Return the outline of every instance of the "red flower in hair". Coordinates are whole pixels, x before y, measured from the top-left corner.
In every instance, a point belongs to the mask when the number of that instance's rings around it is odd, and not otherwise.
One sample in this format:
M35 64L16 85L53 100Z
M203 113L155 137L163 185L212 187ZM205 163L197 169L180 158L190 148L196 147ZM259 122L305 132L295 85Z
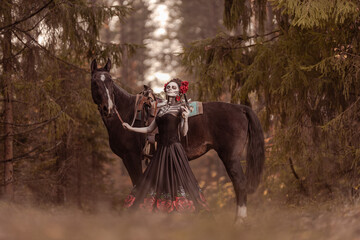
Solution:
M164 92L166 92L166 86L167 86L169 82L167 83L165 83L164 86Z
M187 82L189 81L183 81L181 84L180 88L180 92L181 94L185 94L187 92L189 83Z

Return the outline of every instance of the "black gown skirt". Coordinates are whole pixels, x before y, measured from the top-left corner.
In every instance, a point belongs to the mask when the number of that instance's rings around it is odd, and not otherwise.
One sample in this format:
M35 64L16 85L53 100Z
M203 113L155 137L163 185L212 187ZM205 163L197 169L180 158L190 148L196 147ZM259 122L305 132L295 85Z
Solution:
M175 212L184 213L207 212L209 209L201 190L190 167L186 153L182 145L179 140L178 127L181 121L180 116L176 116L171 113L167 113L161 116L157 116L155 120L157 124L159 132L157 150L144 173L125 200L124 207L132 209L142 209L148 212L163 212L170 213Z

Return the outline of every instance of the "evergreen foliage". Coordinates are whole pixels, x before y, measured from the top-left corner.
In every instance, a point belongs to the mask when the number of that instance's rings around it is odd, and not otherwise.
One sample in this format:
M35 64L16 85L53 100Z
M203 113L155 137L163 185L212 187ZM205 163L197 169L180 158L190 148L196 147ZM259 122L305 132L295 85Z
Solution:
M136 86L139 82L143 82L145 79L145 73L148 68L143 61L147 56L147 52L144 43L153 29L146 24L149 18L150 13L144 0L135 0L131 2L131 9L132 7L131 15L127 17L125 21L117 20L113 27L107 26L103 29L102 38L106 43L116 43L117 47L121 43L133 43L140 47L136 48L136 52L129 52L131 54L123 53L122 58L122 62L120 74L123 83L127 85ZM122 1L113 1L125 6L129 5L128 1L120 0ZM132 93L135 90L131 90ZM125 88L127 87L123 84Z
M182 4L179 6L182 19L181 25L177 37L182 44L186 46L193 41L208 38L214 36L220 30L225 30L225 28L222 24L223 4L223 0L206 1L208 0L200 0L196 1L182 1Z
M96 0L92 1L75 0L25 1L6 1L0 1L0 34L11 33L12 57L3 58L4 48L1 49L2 64L11 62L13 69L10 73L14 119L14 123L6 123L1 115L1 125L11 124L14 128L14 155L15 201L23 201L33 199L43 203L76 204L80 207L91 208L100 194L105 198L111 186L107 181L104 165L110 162L108 142L104 127L96 107L91 98L90 87L89 62L95 58L105 60L110 57L115 65L120 65L124 54L131 55L139 46L126 43L117 44L100 41L100 31L114 16L123 21L132 12L132 8L126 5L114 6L107 5L107 1ZM15 22L10 25L4 24L3 14L10 10ZM7 137L1 134L1 140ZM3 66L0 70L3 77ZM5 98L2 91L1 98ZM3 143L0 148L3 151ZM2 77L2 87L4 82Z
M251 24L251 18L255 12L255 17L259 24L259 29L261 33L264 29L264 24L266 13L266 6L267 0L257 0L253 1L243 0L225 0L224 5L224 12L223 16L224 26L229 30L234 30L241 26L243 35L246 36L248 28Z
M308 194L323 190L333 192L337 189L346 191L358 183L360 174L358 149L360 148L360 142L358 137L359 127L360 52L359 48L360 40L360 3L356 1L341 0L337 1L318 0L314 1L291 0L285 1L279 0L271 1L275 14L273 21L275 30L261 35L262 25L246 13L247 9L256 5L250 1L225 1L224 25L233 30L241 24L244 30L241 35L221 33L213 38L193 42L191 46L184 49L182 60L188 71L197 75L200 96L205 100L216 100L225 92L231 93L231 102L247 104L252 93L256 93L259 105L263 107L259 112L264 128L274 135L274 144L269 154L268 165L269 172L281 171L286 182L295 184ZM289 165L289 158L301 179L296 179L292 174L288 166L285 172L283 167ZM249 37L248 25L259 26L255 35ZM267 7L262 9L257 15L265 16ZM250 20L245 21L244 17Z

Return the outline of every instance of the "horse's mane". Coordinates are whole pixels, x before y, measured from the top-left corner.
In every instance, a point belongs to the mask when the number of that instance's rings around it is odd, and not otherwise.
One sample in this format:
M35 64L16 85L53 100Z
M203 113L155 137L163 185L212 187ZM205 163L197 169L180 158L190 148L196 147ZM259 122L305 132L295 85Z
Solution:
M125 96L130 98L134 96L134 95L129 93L125 90L120 87L114 82L113 81L114 89L115 91L119 91L121 94L125 95Z

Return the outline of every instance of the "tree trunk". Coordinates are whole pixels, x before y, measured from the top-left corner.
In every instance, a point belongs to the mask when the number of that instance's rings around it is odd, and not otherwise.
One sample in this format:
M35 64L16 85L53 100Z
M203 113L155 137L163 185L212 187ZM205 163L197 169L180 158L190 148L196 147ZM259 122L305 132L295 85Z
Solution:
M13 183L14 178L13 175L13 164L11 160L13 157L13 136L14 132L13 125L12 87L12 45L11 41L12 35L10 29L7 29L7 31L5 30L2 47L3 55L3 75L4 87L3 91L4 97L4 120L5 118L4 132L6 136L4 142L4 160L10 160L9 162L4 162L4 195L5 199L9 200L13 200L14 196ZM6 26L12 22L11 7L4 11L4 25ZM8 2L8 6L11 6L12 2L9 0Z
M57 158L56 159L56 166L57 174L56 172L57 177L56 186L56 203L59 205L64 205L66 201L66 181L67 175L66 170L67 150L67 143L66 139L63 135L62 137L62 141L60 145L57 149L55 153ZM54 134L56 134L57 123L55 123L55 129Z
M266 11L267 18L265 24L265 33L269 33L273 31L275 27L274 22L273 24L274 14L271 3L269 2L267 2Z

